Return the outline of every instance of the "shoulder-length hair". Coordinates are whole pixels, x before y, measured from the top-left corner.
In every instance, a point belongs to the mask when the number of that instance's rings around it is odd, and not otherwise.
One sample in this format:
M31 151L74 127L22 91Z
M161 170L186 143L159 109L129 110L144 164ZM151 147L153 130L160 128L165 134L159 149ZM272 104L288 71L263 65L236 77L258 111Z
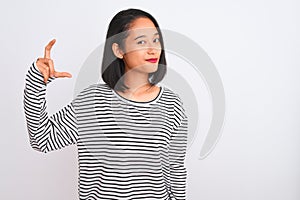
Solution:
M158 68L155 72L149 74L149 81L152 87L163 79L166 73L166 61L164 48L164 44L162 34L158 24L154 17L148 13L139 9L127 9L119 12L114 16L109 25L107 33L106 38L101 69L102 77L103 81L111 88L119 91L119 90L123 91L129 88L124 84L123 77L125 70L125 65L123 60L115 56L112 49L112 44L117 43L120 47L124 47L125 40L128 35L128 31L130 27L132 22L136 19L144 17L149 18L154 24L159 34L160 38L161 50L161 54L159 59Z

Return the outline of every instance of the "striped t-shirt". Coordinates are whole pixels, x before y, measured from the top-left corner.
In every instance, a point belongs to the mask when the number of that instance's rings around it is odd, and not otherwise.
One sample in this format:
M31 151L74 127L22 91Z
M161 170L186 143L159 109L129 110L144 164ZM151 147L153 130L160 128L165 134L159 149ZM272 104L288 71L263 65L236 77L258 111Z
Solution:
M60 110L48 117L46 106L46 86L56 78L50 78L46 85L43 81L43 76L39 71L34 61L26 74L24 94L24 107L30 143L33 149L46 153L76 143L78 150L79 171L78 190L80 200L166 200L171 199L182 200L186 199L186 185L187 171L184 163L187 144L188 120L183 104L178 94L165 86L160 86L160 92L156 98L147 102L140 102L127 99L118 94L105 83L99 83L91 85L83 90L68 104Z

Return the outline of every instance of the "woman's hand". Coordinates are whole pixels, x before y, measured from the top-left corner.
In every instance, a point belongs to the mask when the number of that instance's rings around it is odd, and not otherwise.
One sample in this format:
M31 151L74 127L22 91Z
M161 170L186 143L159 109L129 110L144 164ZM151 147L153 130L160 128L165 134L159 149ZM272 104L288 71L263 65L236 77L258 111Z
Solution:
M71 78L72 76L70 73L66 72L59 72L55 71L53 61L50 56L50 52L53 45L55 44L56 40L54 39L50 41L46 47L45 46L44 58L38 58L36 62L36 64L39 70L42 74L44 78L44 82L47 83L47 81L49 78L50 77L54 77L58 78L67 77Z

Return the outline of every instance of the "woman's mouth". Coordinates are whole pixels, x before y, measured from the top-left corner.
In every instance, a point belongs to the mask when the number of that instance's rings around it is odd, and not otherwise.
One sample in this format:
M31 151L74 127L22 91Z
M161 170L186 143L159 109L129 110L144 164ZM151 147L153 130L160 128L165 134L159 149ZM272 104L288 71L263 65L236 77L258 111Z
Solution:
M156 58L152 58L150 59L145 60L152 63L156 63L158 59Z

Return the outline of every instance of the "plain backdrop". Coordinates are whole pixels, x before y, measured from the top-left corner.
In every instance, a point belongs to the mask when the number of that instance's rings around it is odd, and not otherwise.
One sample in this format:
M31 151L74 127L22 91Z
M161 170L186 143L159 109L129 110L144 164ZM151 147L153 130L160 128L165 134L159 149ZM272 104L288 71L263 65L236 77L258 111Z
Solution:
M220 140L209 156L202 160L198 160L203 134L195 139L187 154L186 162L188 170L187 200L218 200L222 199L239 200L300 200L300 194L300 79L300 63L299 59L300 45L300 2L293 0L263 0L241 1L235 0L223 1L219 0L203 1L129 1L117 0L106 1L94 0L82 1L34 0L22 1L0 1L0 12L1 90L0 118L1 128L0 151L1 155L0 186L0 199L15 200L21 199L40 200L70 200L78 199L78 171L77 150L75 145L46 154L35 151L30 147L23 109L23 92L26 72L33 61L38 57L43 56L44 46L53 38L58 39L51 53L58 71L68 71L73 75L73 79L59 79L49 86L47 91L48 113L53 113L73 99L74 85L81 66L89 55L96 47L104 42L108 24L111 19L118 11L128 8L139 8L151 13L158 21L161 27L184 34L202 47L213 61L222 79L226 96L226 119ZM209 124L209 101L203 101L201 116L203 122L201 130L204 134ZM182 67L180 58L169 54L170 67ZM203 94L200 99L209 98Z

